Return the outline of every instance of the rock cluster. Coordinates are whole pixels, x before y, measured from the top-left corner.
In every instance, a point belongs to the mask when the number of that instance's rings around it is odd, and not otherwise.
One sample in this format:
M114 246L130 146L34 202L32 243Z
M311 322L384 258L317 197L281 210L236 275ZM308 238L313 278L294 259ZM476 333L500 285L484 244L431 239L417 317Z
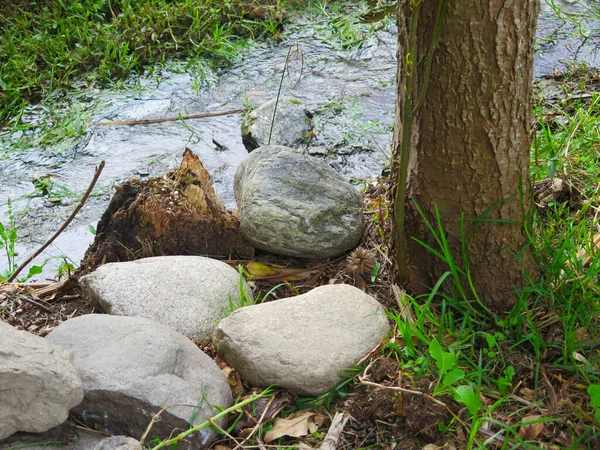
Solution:
M58 326L45 338L35 337L0 322L0 436L0 447L28 444L34 433L44 432L62 435L68 413L86 426L115 436L102 440L69 430L67 442L81 440L61 449L84 450L134 449L151 424L146 439L166 439L207 420L234 403L229 382L215 362L194 343L213 344L220 356L255 386L278 385L302 395L319 395L335 387L349 369L384 339L389 327L383 308L374 298L349 285L326 285L299 296L253 305L252 291L238 271L223 262L200 256L166 256L105 264L79 279L83 296L109 314L95 314L69 319ZM266 104L245 118L246 141L257 147L241 164L235 176L235 194L240 213L239 232L250 244L270 252L309 259L319 259L337 256L357 246L365 229L361 197L354 188L325 163L288 146L298 145L310 128L310 120L297 106L285 101L279 104L273 142L284 145L266 146L274 104ZM177 443L180 449L207 449L216 433L208 426ZM201 222L210 228L210 218L203 213ZM205 205L206 196L190 196ZM187 161L196 161L186 152ZM206 212L215 208L195 208ZM224 427L223 417L217 424Z

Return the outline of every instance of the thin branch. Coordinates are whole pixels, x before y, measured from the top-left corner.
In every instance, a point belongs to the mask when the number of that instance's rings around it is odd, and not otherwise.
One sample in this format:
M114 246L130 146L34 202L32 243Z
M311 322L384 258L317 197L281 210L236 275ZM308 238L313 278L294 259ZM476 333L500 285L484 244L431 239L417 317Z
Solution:
M88 188L75 209L59 229L55 232L53 236L49 239L35 252L15 270L7 280L7 282L12 282L24 268L40 254L64 231L84 205L92 191L106 163L102 160L98 167L96 168L94 176Z
M345 426L347 421L349 420L349 416L343 414L345 413L336 412L325 438L321 444L318 450L335 450L340 436Z
M237 409L255 401L259 398L269 395L272 391L268 388L259 394L254 394L246 399L220 412L211 418L185 431L174 437L164 441L153 447L152 450L157 450L163 448L169 447L191 434L199 431L210 426L212 421L216 421L226 416ZM148 435L146 432L144 436ZM151 423L149 427L153 424Z
M40 308L49 313L53 313L55 312L53 309L46 305L32 298L28 298L27 296L22 296L21 295L17 296L18 300L26 302L36 306Z
M172 117L152 119L146 119L127 121L116 121L96 122L92 122L91 125L102 126L130 126L144 124L152 124L157 123L172 122L181 120L194 119L213 117L227 115L231 115L240 113L244 111L244 109L234 109L236 110L231 110L200 113L196 114L182 115L176 117Z

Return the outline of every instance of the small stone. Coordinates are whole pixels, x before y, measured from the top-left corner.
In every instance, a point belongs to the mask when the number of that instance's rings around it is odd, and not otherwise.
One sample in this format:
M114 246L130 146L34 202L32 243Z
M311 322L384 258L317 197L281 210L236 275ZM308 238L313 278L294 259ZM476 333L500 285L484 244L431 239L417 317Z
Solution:
M277 111L272 133L273 115L276 101L275 99L265 103L244 117L242 124L242 141L249 152L255 149L269 144L269 136L271 136L270 145L282 145L290 147L297 147L302 145L306 142L312 127L311 121L301 105L282 99L277 103Z
M213 341L219 355L240 373L250 385L259 386L279 385L299 394L313 396L322 394L333 388L342 380L341 373L375 348L389 331L389 325L383 307L372 297L352 286L339 284L322 286L302 295L241 308L222 321L214 332Z

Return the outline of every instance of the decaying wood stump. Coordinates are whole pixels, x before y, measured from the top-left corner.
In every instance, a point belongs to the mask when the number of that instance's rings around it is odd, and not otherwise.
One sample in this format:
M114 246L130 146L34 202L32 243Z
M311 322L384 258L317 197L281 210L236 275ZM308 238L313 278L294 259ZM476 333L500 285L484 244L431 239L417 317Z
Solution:
M254 249L238 233L239 219L237 212L227 211L215 194L209 174L196 155L186 148L180 168L163 177L143 181L131 180L118 187L98 225L95 240L88 250L80 266L79 275L89 273L102 264L109 262L137 260L144 257L164 255L201 255L219 258L234 258L245 259L253 256Z

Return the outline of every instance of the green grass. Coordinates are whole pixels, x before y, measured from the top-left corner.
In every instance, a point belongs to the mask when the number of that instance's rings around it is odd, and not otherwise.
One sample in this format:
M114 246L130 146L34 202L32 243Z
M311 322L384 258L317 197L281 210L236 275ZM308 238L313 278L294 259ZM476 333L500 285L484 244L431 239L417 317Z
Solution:
M253 7L250 3L237 0L188 0L173 2L166 0L150 0L142 2L132 2L121 0L39 1L16 2L13 7L5 5L0 17L0 119L8 120L17 117L26 105L38 102L55 92L67 92L76 80L89 86L110 84L143 71L145 66L163 63L170 58L191 59L200 56L222 63L234 58L239 52L239 44L246 38L263 37L278 30L281 15L268 12L259 20L252 19ZM19 126L13 119L12 126Z
M566 189L538 204L527 228L530 243L542 277L523 289L514 308L505 316L496 316L487 309L470 282L467 258L453 259L448 247L445 233L439 222L428 223L429 229L438 245L428 249L446 264L447 271L427 295L417 297L405 296L406 312L390 311L389 315L396 325L399 335L388 343L386 354L399 362L405 378L415 380L415 387L421 379L433 380L431 386L432 395L454 408L456 416L442 426L450 435L463 434L465 448L540 448L540 442L562 443L561 448L598 448L600 444L600 354L597 340L600 333L600 259L593 248L599 213L597 206L600 182L600 99L595 91L600 83L600 72L583 67L573 70L558 80L564 99L551 104L539 100L534 112L537 119L537 136L532 147L532 177L538 187L553 178L561 178ZM534 436L521 431L535 423L540 432ZM584 251L592 257L585 261ZM406 320L408 310L413 320Z

